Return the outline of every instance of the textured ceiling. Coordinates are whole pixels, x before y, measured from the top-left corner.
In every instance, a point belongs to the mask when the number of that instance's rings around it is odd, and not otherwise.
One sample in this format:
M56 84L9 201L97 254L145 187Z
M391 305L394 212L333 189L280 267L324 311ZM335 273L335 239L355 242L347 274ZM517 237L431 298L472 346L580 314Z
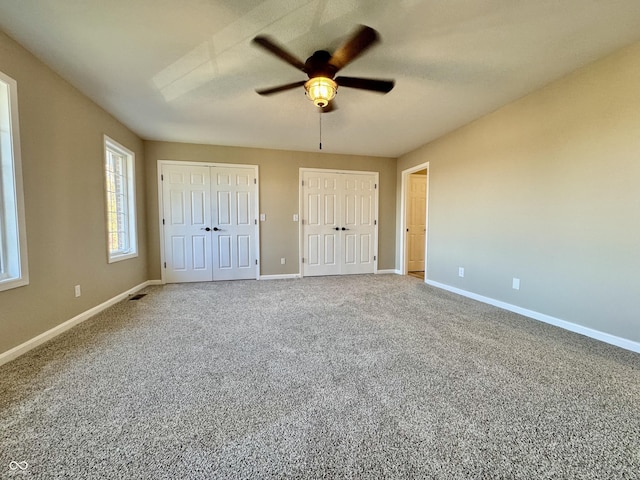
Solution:
M343 69L341 75L396 79L396 88L386 95L346 88L338 90L336 111L322 115L323 152L397 157L414 149L623 46L640 40L640 0L625 0L171 0L0 0L0 27L58 73L145 139L310 151L318 150L319 113L305 97L303 87L268 97L257 96L254 89L303 80L304 74L250 44L256 34L270 35L303 61L318 49L335 50L359 24L367 24L380 32L383 41Z

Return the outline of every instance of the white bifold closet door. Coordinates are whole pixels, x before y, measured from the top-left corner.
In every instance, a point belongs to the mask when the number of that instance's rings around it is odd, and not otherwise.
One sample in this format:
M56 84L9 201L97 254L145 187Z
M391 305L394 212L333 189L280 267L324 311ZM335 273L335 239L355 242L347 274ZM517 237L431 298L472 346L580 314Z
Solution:
M315 171L303 171L302 195L303 199L303 224L302 228L303 244L303 276L374 273L376 264L377 232L376 224L377 200L377 175L372 173L346 173Z
M257 234L256 195L257 187L255 169L250 167L235 167L164 164L162 170L163 214L164 264L164 280L169 283L245 279L257 279Z

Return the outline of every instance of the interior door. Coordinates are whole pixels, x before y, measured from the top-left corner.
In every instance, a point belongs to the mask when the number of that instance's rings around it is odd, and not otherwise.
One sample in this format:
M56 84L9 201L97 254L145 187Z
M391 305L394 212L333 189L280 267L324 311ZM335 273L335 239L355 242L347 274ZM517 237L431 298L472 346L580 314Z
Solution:
M257 278L258 269L257 262L257 220L256 209L257 187L256 171L253 167L213 166L162 164L164 266L164 281L169 283L245 279Z
M374 269L375 205L375 177L370 174L347 174L341 179L342 187L342 220L340 229L342 249L342 268L341 273L350 274L373 273Z
M409 176L409 185L407 203L408 207L407 211L408 215L407 221L408 263L408 271L425 271L426 216L427 174L413 174Z
M373 273L375 269L376 221L376 174L364 174L315 171L303 171L302 197L303 201L303 276Z
M225 168L211 167L212 189L214 203L212 224L213 256L213 280L231 280L256 278L256 227L257 221L255 209L255 180L254 169L233 167Z
M318 172L304 172L303 179L304 212L303 217L303 240L304 276L335 275L340 273L341 248L339 219L341 198L338 179L335 174L330 174Z
M206 229L210 226L211 210L210 167L163 165L162 173L164 246L165 260L165 281L170 283L208 281L213 280L213 270L210 234Z

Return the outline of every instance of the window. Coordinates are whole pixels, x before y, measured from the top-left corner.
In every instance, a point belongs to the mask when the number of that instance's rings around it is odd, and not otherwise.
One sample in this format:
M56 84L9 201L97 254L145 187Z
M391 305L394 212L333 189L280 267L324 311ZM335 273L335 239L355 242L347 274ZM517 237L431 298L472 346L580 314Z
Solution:
M137 247L134 166L134 153L111 139L105 135L105 156L107 224L108 262L110 263L138 256Z
M28 275L26 238L22 184L22 176L18 125L17 84L14 80L0 72L0 291L29 284Z

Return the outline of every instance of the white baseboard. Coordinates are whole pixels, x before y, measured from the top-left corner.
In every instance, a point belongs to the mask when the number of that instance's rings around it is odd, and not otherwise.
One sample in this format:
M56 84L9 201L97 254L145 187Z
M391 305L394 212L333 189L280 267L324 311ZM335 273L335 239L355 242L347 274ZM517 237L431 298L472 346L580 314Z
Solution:
M0 354L0 366L22 355L32 349L40 345L88 319L102 311L134 294L147 286L161 284L156 280L151 280L134 287L116 296L97 306L90 309L23 343L7 351Z
M530 310L487 297L434 281L428 280L424 280L426 284L454 293L522 315L576 333L628 350L640 353L640 343L603 332L587 327L534 311Z
M292 278L299 279L303 277L299 274L286 274L266 275L262 275L258 278L261 280L290 279L294 279ZM374 274L400 274L400 270L388 269L386 270L377 270Z
M302 275L298 274L282 274L266 275L262 275L258 278L261 280L269 280L290 279L300 279Z

